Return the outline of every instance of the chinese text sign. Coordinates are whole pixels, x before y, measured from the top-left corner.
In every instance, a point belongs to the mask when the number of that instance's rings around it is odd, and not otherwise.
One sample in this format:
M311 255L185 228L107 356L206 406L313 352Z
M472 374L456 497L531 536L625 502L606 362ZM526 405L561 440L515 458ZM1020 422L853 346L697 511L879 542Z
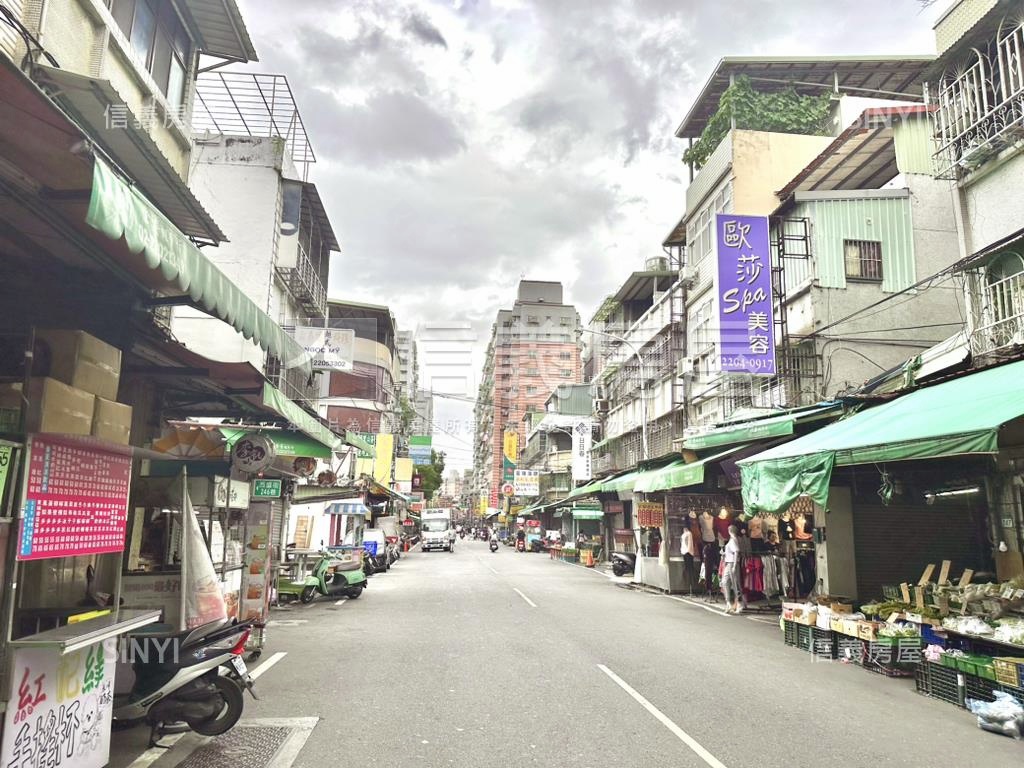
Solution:
M724 214L716 214L716 224L718 271L717 296L719 320L719 357L722 372L762 375L776 375L776 369L770 248L767 217Z
M36 437L32 442L28 466L29 472L18 553L18 560L25 560L117 552L124 549L131 465L131 457Z

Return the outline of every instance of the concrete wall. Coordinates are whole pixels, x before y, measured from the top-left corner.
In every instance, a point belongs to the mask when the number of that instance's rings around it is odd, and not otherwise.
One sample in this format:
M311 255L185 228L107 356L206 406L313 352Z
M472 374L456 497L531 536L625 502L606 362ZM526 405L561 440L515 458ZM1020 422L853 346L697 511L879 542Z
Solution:
M114 21L103 0L65 0L45 3L45 12L40 13L44 6L39 0L20 0L24 6L23 21L65 70L78 74L108 80L135 116L140 117L149 106L155 106L159 119L152 120L148 133L182 178L188 179L191 128L173 118L168 121L162 118L170 110L160 89L133 50L128 40ZM194 82L196 64L187 62L186 83ZM194 89L186 85L185 103L189 105L194 97Z
M1024 171L1024 153L1018 150L1016 154L986 165L981 173L974 174L966 180L962 189L966 230L966 254L972 254L1018 231L1024 221Z
M778 200L774 193L780 189L832 142L831 136L814 136L741 130L734 130L733 135L732 163L733 185L733 206L731 212L750 215L769 215L778 205Z

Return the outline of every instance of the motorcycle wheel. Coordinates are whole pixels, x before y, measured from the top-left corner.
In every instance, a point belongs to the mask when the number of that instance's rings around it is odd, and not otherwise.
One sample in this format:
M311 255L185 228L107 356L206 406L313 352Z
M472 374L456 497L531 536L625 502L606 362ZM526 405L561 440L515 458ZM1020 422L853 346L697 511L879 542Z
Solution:
M349 599L357 599L361 595L363 588L362 586L358 586L347 590L346 594Z
M317 589L312 586L307 586L302 591L299 599L302 604L310 604L315 598Z
M242 688L230 678L222 675L217 675L210 681L217 689L218 693L223 700L224 706L219 713L203 720L195 721L185 720L194 732L205 736L215 736L223 734L229 730L237 723L241 716L244 704Z
M625 567L617 561L613 564L612 568L614 575L620 577L625 575Z

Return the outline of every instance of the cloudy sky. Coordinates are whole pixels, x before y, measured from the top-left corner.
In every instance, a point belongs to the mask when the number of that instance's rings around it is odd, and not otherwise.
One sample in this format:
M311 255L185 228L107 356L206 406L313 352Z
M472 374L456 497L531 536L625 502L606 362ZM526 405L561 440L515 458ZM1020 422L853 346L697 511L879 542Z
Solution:
M605 295L646 258L661 255L660 242L681 215L687 175L680 159L684 146L672 133L718 59L727 55L777 55L927 53L935 50L931 24L947 2L922 11L919 0L621 0L362 0L239 0L261 61L254 70L288 75L318 159L313 174L343 247L333 266L329 295L391 305L401 327L414 329L426 322L466 321L484 337L499 307L511 305L519 277L561 280L586 321ZM439 402L438 421L460 437L442 439L455 463L468 465L469 411Z

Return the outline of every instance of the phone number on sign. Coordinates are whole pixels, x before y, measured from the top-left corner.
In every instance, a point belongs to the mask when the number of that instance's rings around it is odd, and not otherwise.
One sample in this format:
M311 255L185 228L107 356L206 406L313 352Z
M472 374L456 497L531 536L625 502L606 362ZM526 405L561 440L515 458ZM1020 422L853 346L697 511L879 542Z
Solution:
M769 375L775 375L775 360L758 357L749 357L742 355L726 355L721 357L721 366L723 371L735 371L740 370L752 373L761 373Z

